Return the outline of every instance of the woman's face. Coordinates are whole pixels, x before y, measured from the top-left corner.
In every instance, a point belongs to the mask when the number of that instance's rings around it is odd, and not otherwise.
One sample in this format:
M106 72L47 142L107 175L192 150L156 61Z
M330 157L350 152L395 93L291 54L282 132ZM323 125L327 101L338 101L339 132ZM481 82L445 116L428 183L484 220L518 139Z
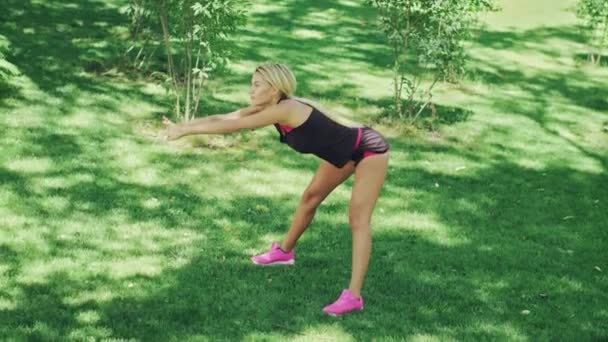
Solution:
M264 106L272 103L279 92L257 72L255 72L252 77L250 90L249 92L251 105L256 106Z

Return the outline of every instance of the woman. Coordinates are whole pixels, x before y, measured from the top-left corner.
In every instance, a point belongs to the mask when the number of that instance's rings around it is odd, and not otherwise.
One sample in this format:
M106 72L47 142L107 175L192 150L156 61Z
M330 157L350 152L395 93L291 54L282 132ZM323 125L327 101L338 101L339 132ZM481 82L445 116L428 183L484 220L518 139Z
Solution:
M311 222L320 203L340 184L354 173L355 177L349 208L349 220L352 236L352 271L349 287L343 291L337 300L323 309L325 313L336 316L363 309L361 291L371 251L371 216L385 179L389 157L389 145L379 133L367 127L348 127L338 123L325 115L317 104L309 100L292 97L296 87L295 77L286 65L266 63L256 68L251 80L250 97L251 106L227 114L211 116L176 125L166 118L162 121L167 127L167 139L174 140L186 135L199 134L220 134L273 125L280 134L280 141L302 153L312 153L322 159L315 175L303 194L294 216L289 230L281 243L273 243L268 252L252 257L252 262L257 265L291 265L295 263L294 250L297 241Z

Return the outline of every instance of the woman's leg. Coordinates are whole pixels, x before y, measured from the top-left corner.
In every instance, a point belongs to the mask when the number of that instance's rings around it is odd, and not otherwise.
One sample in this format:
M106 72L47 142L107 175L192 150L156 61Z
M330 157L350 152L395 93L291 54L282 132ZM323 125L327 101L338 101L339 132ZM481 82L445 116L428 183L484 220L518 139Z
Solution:
M319 205L335 188L346 180L355 170L354 162L350 162L340 169L325 161L322 161L311 182L304 192L294 215L290 228L281 245L282 250L288 252L293 249L297 241L309 225L313 218Z
M384 182L388 166L389 152L376 155L365 158L357 166L355 172L355 177L349 209L349 222L352 234L352 270L349 290L357 297L361 297L361 290L366 272L371 252L371 216Z

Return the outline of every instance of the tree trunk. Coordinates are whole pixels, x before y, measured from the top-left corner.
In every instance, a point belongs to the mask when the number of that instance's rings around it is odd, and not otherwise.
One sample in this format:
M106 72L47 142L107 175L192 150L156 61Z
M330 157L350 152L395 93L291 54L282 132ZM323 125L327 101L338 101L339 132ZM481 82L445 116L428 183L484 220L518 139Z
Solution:
M189 121L193 116L191 112L191 89L193 85L192 74L192 32L189 32L189 35L186 47L186 92L185 109L184 118L185 116L185 121Z
M168 23L166 10L164 4L162 0L157 0L156 3L159 10L160 21L163 33L163 36L167 52L168 71L173 83L174 90L176 97L176 117L179 118L181 109L180 106L180 95L181 91L178 83L173 60L169 33L168 28Z
M201 66L200 63L201 49L199 46L197 53L196 61L195 66L196 69L199 70L198 79L198 87L196 90L194 100L194 112L197 113L198 111L198 107L200 102L200 98L203 86L204 80L204 76L203 74L205 67L204 61Z
M399 76L400 75L399 68L399 56L398 49L395 45L394 50L394 91L395 111L397 116L401 118L401 85L402 83Z
M422 113L427 106L432 105L432 92L435 86L439 79L440 78L436 77L435 78L433 82L426 91L423 97L426 97L426 101L421 105L418 111L411 119L410 124L413 124L421 113Z
M608 15L604 20L603 26L604 26L602 37L599 43L599 50L597 64L601 66L601 61L605 44L608 37Z

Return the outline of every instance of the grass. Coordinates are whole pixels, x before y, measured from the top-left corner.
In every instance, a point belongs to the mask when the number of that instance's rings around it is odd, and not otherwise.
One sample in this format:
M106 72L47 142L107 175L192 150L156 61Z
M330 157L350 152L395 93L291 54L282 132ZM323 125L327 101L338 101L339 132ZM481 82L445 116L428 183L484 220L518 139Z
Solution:
M608 339L608 254L606 250L608 218L608 135L602 130L608 120L608 69L581 65L578 56L585 51L568 0L528 2L503 1L504 12L489 15L471 50L470 79L459 86L441 85L436 95L439 106L467 116L444 123L437 133L403 136L389 127L382 127L393 147L391 169L374 218L374 250L365 288L366 310L337 320L319 312L347 284L350 266L350 235L346 221L352 180L336 190L322 206L317 218L298 246L298 265L293 268L252 268L247 258L280 237L318 161L286 150L270 128L202 142L163 143L155 139L160 115L169 111L164 91L152 83L105 76L92 70L111 63L121 52L122 1L8 1L0 15L0 43L10 65L0 89L0 223L0 337L4 340L598 340ZM361 121L372 121L390 97L390 55L381 34L372 29L374 14L356 2L343 0L331 5L316 1L261 2L252 8L250 22L238 35L240 58L213 85L204 107L210 111L227 111L246 102L246 87L253 65L271 58L291 64L298 76L300 95L314 98Z

